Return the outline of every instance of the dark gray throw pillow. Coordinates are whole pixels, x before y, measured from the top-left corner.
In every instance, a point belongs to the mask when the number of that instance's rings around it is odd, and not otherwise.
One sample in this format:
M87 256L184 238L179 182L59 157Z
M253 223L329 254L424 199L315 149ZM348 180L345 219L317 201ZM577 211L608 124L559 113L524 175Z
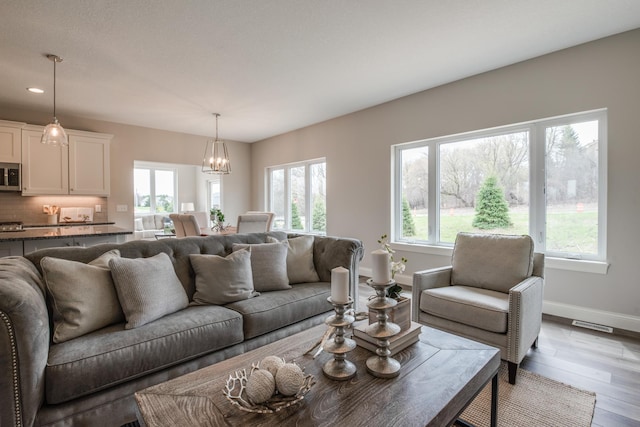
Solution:
M288 250L287 242L282 242L278 243L250 244L243 244L233 243L232 248L233 252L243 249L249 249L251 253L251 264L254 290L261 292L290 289L287 273L287 264L286 262Z
M193 299L194 305L216 304L221 305L258 296L260 294L254 291L251 263L251 253L247 250L240 250L229 254L226 258L217 255L195 254L189 255L190 262L196 274L195 281L196 290Z
M187 307L189 302L185 291L175 272L171 261L167 254L161 253L152 257L146 258L124 258L112 259L109 263L119 300L127 322L124 328L132 329Z

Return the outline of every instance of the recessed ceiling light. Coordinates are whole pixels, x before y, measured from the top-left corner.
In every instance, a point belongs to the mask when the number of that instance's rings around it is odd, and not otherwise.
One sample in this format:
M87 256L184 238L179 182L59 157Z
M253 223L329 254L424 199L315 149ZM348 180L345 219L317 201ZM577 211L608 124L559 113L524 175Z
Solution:
M40 94L44 93L44 90L39 88L33 87L29 87L25 89L32 93Z

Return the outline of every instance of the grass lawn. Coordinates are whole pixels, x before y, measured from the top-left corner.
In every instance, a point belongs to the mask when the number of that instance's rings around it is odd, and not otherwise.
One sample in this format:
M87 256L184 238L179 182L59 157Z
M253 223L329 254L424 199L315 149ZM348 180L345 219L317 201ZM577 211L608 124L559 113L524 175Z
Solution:
M547 228L546 249L552 251L591 253L597 253L597 212L593 211L577 212L562 211L564 212L552 212L547 214ZM529 215L525 212L513 212L509 214L513 224L510 228L487 230L481 230L472 226L474 215L473 210L458 210L442 211L440 236L442 242L454 243L457 232L461 231L470 232L485 232L509 234L529 234ZM416 238L423 240L428 240L428 216L424 214L413 215L416 231Z

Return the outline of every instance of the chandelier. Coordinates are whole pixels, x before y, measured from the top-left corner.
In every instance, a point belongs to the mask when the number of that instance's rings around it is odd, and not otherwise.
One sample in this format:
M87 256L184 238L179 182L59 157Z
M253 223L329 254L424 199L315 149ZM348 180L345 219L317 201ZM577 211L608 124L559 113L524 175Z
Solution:
M215 140L208 140L206 144L202 167L202 172L213 174L229 174L231 171L231 167L227 148L225 142L218 138L218 119L221 115L218 113L212 113L216 118L216 133Z

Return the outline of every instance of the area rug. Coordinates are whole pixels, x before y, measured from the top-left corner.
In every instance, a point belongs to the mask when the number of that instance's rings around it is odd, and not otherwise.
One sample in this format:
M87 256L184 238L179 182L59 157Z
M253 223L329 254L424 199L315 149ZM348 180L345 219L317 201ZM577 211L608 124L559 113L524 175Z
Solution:
M567 426L575 427L591 425L596 399L595 393L579 389L518 368L516 385L508 384L508 372L506 363L502 361L499 372L498 426L535 426L542 427L546 426L555 427ZM490 420L491 383L489 383L462 414L462 419L478 427L489 427Z

